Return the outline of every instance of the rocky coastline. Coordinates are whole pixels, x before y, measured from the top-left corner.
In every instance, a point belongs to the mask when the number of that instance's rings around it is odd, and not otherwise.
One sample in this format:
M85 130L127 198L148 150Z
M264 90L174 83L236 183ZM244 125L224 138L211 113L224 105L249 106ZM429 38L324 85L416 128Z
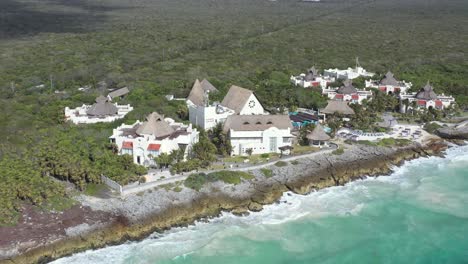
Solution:
M260 168L250 171L256 178L234 185L218 182L207 184L199 192L184 187L180 192L168 191L164 189L151 190L140 195L133 195L123 198L111 198L105 199L83 196L77 198L83 207L105 217L92 221L75 223L71 226L63 226L63 231L52 240L34 244L11 243L1 247L0 263L46 263L57 258L83 251L145 238L153 232L160 232L172 227L189 225L199 220L217 216L225 210L240 215L262 210L263 206L278 201L285 192L290 191L299 194L306 194L319 189L340 185L363 177L389 174L394 166L401 165L404 161L432 155L441 155L448 145L442 140L433 138L422 144L416 143L403 147L380 147L361 145L345 145L345 153L338 155L329 153L298 159L294 163L288 162L287 166L280 167L273 165L265 167L273 172L271 177L265 177Z

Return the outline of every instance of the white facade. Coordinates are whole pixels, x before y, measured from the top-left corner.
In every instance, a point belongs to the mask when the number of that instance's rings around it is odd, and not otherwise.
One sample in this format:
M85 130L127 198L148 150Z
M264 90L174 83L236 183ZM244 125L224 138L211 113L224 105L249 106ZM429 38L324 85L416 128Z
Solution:
M327 76L322 76L322 75L313 77L313 80L307 80L306 78L306 74L303 73L298 76L291 76L290 79L291 83L295 84L293 85L304 87L302 88L317 87L326 88L329 84L334 82L336 80L335 77Z
M190 125L188 126L176 122L169 118L163 120L176 130L171 135L161 138L157 138L151 134L146 134L140 135L136 133L137 128L143 123L138 121L131 125L127 125L123 124L117 128L113 130L113 134L110 138L111 143L115 143L117 145L119 155L127 154L132 156L134 163L146 166L152 166L156 165L153 158L158 156L162 153L169 153L182 147L185 147L185 155L187 155L194 144L198 142L199 136L199 132Z
M322 94L327 96L328 98L332 100L345 101L352 103L362 104L363 99L364 100L371 100L372 98L372 92L368 90L359 90L358 89L356 93L348 94L341 94L337 92L338 88L331 88L327 89L322 89Z
M354 67L356 68L349 68L345 70L341 70L337 69L337 68L324 70L324 74L325 76L334 77L338 79L354 79L361 76L366 77L371 77L375 74L371 72L368 72L363 68L359 66Z
M223 123L230 115L268 115L269 113L265 111L263 107L252 91L247 89L235 86L232 86L222 103L214 103L210 105L208 104L209 100L209 91L198 91L198 99L192 96L192 100L189 98L185 101L189 110L189 119L191 124L198 126L206 130L213 128L219 123ZM198 104L193 102L194 101L199 101Z
M229 132L229 137L231 142L232 148L232 155L239 155L243 156L248 155L247 152L248 149L252 149L252 154L275 153L280 153L279 147L288 146L292 146L292 140L293 136L289 128L287 129L279 129L275 127L271 127L262 131L236 131L232 129Z
M199 106L192 104L189 100L188 104L189 114L189 119L191 124L198 126L205 130L208 130L214 127L219 123L224 123L228 116L235 114L236 113L232 110L219 104L214 104L210 106Z
M401 81L399 85L385 85L373 80L369 80L368 82L366 79L365 84L366 88L372 88L379 89L379 90L388 94L394 94L398 93L402 94L406 94L411 87L412 87L412 83L410 82Z
M412 105L416 102L416 109L428 109L431 107L437 109L443 109L448 107L455 103L455 99L451 96L447 96L443 94L437 96L437 99L420 99L416 97L417 93L413 92L415 93L403 94L405 95L400 95L400 100L404 100L408 99L409 103L408 109L413 109ZM402 109L402 113L406 111Z
M95 116L88 115L87 112L92 105L86 105L84 104L80 107L72 109L68 107L65 108L65 119L74 123L75 124L88 124L104 122L112 122L122 118L131 111L133 110L133 107L129 105L118 105L117 103L113 104L117 107L118 111L116 115L112 115L99 117Z
M275 153L281 153L280 148L292 145L292 141L293 135L291 134L292 124L288 115L235 115L228 117L222 130L227 133L232 147L232 151L231 155L248 155L249 150L252 149L252 154Z
M239 112L239 115L264 115L269 113L267 112L266 112L261 104L257 98L252 92L251 94L246 101L244 105Z

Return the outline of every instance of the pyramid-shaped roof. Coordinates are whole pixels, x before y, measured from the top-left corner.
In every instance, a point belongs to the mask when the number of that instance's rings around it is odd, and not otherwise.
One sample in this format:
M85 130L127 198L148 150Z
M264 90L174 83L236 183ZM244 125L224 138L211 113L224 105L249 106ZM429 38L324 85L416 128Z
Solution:
M204 79L200 82L197 78L196 80L187 99L189 100L194 104L200 106L204 105L205 96L205 92L214 92L218 91L208 80Z
M347 115L353 115L355 114L354 110L350 107L346 101L344 101L330 100L325 108L321 110L322 113L329 114L333 114L337 113Z
M357 93L357 89L352 85L352 81L348 79L344 81L343 86L340 87L337 91L338 94L353 94Z
M416 98L424 100L433 100L438 98L436 94L433 90L432 84L431 86L429 82L430 81L428 81L424 88L423 88L416 94Z
M325 132L322 126L318 123L313 130L313 131L308 134L307 137L309 140L322 141L327 141L331 139L329 135Z
M381 85L388 85L397 86L399 85L399 81L395 78L392 72L388 71L385 76L380 82Z
M316 77L320 77L319 76L318 70L317 70L314 65L313 67L309 69L305 77L306 82L307 81L311 81L315 79Z
M139 135L152 135L158 138L166 137L172 134L175 130L169 124L169 123L164 120L164 117L156 112L153 112L147 116L146 121L144 122L137 128L136 133Z
M106 116L115 115L118 113L118 109L115 105L110 102L109 102L107 98L101 95L95 99L96 103L91 106L87 111L87 115L92 116L96 116L101 117Z
M234 86L231 86L228 92L224 98L221 104L222 105L228 108L233 110L237 113L241 113L240 112L247 103L247 101L253 93L252 91L238 86L232 85Z

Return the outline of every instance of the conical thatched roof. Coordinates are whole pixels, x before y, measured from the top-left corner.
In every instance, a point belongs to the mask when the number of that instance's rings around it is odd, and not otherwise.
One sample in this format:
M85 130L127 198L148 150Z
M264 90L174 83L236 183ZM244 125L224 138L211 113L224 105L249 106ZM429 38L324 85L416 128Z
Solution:
M314 65L313 67L309 69L305 77L306 82L307 81L311 81L315 79L315 78L319 76L318 71L315 67Z
M426 100L433 100L438 98L434 91L433 92L433 88L428 81L424 88L423 88L416 94L416 98Z
M399 81L395 78L392 72L388 71L385 76L380 82L381 85L388 85L397 86L399 85Z
M136 132L139 135L153 135L157 138L165 137L171 135L175 130L165 121L163 116L159 115L156 111L147 116L145 123L144 121L137 129Z
M323 109L321 111L322 113L329 114L333 114L338 113L346 115L353 115L355 114L354 110L350 107L346 101L342 101L333 100L329 101L328 100L328 105Z
M323 128L320 124L317 124L312 132L310 132L307 136L307 137L309 140L318 141L327 141L331 139L329 135L327 134L326 133Z
M119 112L116 106L110 102L109 102L107 98L101 95L101 96L97 97L95 101L97 102L91 106L87 111L87 115L101 117L113 115L115 115Z
M348 79L344 81L343 86L340 87L337 91L338 94L353 94L357 93L357 89L352 85L352 81Z
M191 101L194 104L200 106L204 105L205 93L206 92L214 92L218 91L208 80L204 79L200 82L197 78L187 99Z

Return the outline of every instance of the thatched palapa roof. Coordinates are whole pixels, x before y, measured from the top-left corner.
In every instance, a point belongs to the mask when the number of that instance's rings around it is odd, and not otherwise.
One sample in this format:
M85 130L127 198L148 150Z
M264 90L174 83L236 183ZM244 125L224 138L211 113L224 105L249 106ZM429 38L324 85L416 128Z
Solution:
M306 73L305 80L307 81L311 81L315 79L317 77L319 77L318 71L315 67L314 65L313 67L309 69L307 75Z
M323 128L320 124L317 124L313 130L313 131L308 134L307 137L309 140L318 141L327 141L331 139L329 135L327 134L326 133Z
M253 93L252 91L238 86L232 85L234 86L231 86L228 92L224 98L221 104L222 105L233 110L238 114L247 103L248 100Z
M423 88L416 94L416 98L424 100L433 100L438 98L436 94L433 90L433 88L428 81L424 88Z
M350 107L346 101L344 101L330 100L325 108L321 110L322 113L329 114L333 114L337 113L347 115L353 115L355 114L354 110Z
M225 120L223 131L227 132L231 129L237 131L262 131L272 127L275 127L279 129L292 129L292 125L288 115L231 115Z
M169 125L169 123L164 120L164 117L156 112L153 112L147 116L146 121L144 122L137 128L136 133L139 135L153 135L157 138L167 137L168 136L175 132L174 128Z
M110 92L108 95L111 99L125 95L129 93L129 89L127 87L123 87L123 88Z
M400 81L397 80L394 76L392 72L388 71L385 76L380 82L381 85L387 85L398 86L400 85Z
M206 79L204 79L200 82L197 78L193 84L192 89L191 91L190 89L190 93L187 99L189 100L195 105L201 106L204 105L205 97L205 92L215 92L219 91Z
M87 111L87 115L91 116L102 117L113 115L115 115L118 113L118 109L115 105L110 102L109 102L107 98L101 95L102 96L97 97L95 101L97 102L91 106Z
M352 85L352 81L348 79L344 81L343 86L340 87L337 91L338 94L353 94L357 93L357 89Z

